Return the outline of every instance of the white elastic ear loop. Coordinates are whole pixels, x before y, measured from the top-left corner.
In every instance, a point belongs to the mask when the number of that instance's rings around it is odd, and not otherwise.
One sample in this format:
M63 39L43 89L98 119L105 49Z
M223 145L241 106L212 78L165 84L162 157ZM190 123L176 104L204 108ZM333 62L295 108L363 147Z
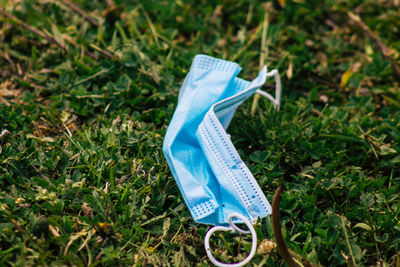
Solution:
M232 216L232 215L228 217L228 221L230 226L236 231L244 234L248 234L251 233L250 230L243 230L237 226L233 223L233 218L238 216Z
M255 230L253 226L247 218L242 215L238 213L232 213L228 219L230 227L220 226L216 226L210 229L207 233L205 237L205 241L204 245L205 245L206 252L210 260L214 265L222 267L239 267L248 264L255 254L257 246L257 235ZM235 232L235 230L242 233L251 233L252 237L252 245L251 250L248 256L242 261L238 263L228 264L230 263L222 263L216 260L211 251L209 241L212 234L217 231L228 231ZM250 229L248 231L243 230L236 226L232 221L233 218L237 218L241 220Z
M256 92L258 94L265 97L271 101L273 103L277 110L279 110L280 106L281 90L281 80L279 75L278 70L274 69L273 70L267 73L266 75L267 77L271 77L274 76L276 85L275 88L275 98L268 93L258 89Z

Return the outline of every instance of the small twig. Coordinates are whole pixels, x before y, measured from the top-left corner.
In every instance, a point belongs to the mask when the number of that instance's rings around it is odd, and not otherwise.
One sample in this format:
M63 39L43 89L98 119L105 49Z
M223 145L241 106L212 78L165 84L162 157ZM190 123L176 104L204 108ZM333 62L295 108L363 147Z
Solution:
M110 52L102 49L96 45L92 44L89 44L89 46L103 54L105 56L109 58L113 58L113 54Z
M93 59L97 60L99 58L96 55L87 50L83 48L82 48L84 53L88 56L92 58ZM65 42L66 41L75 47L79 47L79 43L78 45L73 39L68 36L69 37L64 37Z
M0 8L0 14L10 19L16 23L23 26L25 28L46 40L51 43L53 43L60 47L61 49L65 50L65 46L64 46L57 41L54 37L48 35L36 28L22 21L13 15L4 10L5 9Z
M294 260L290 254L283 237L281 229L280 220L280 213L279 215L281 197L282 195L283 187L281 184L277 189L273 198L272 205L272 221L273 229L278 249L282 257L286 263L289 267L300 267Z
M21 67L19 63L17 63L17 67L18 73L20 76L23 76L23 72Z
M19 232L22 234L24 234L24 231L19 224L15 219L11 219L11 221Z
M98 21L93 18L80 8L68 0L60 0L65 4L72 10L79 14L85 19L89 21L91 23L97 27L101 26L100 25Z
M347 13L349 17L357 26L361 28L366 35L379 47L382 53L387 60L389 60L396 75L399 80L400 80L400 69L396 62L396 61L392 56L391 50L384 44L382 42L369 28L361 19L360 17L351 12Z
M101 259L104 253L102 252L100 252L96 257L94 261L96 262L97 261Z

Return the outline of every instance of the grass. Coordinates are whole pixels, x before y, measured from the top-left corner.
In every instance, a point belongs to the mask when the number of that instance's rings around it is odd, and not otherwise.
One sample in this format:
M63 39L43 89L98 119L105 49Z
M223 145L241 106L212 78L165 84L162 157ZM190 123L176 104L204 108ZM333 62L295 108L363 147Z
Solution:
M398 1L284 1L261 3L254 1L155 1L74 1L86 16L73 11L66 1L24 0L3 2L1 8L55 40L45 40L14 19L0 16L0 132L6 129L0 140L0 266L66 265L209 266L202 242L208 227L194 223L174 181L161 151L163 138L176 105L179 88L195 55L201 53L236 61L244 68L241 77L252 79L258 71L261 56L270 69L279 68L283 83L283 104L278 113L265 99L259 99L253 115L250 100L239 108L229 130L236 147L270 201L276 188L285 179L285 189L281 204L281 222L285 239L290 250L317 265L331 266L358 265L400 266L400 87L392 63L375 42L346 15L348 11L354 12L391 51L391 57L398 62L400 27ZM233 262L244 258L250 249L250 239L227 235L213 237L215 253L221 261ZM284 266L283 262L275 249L265 249L266 242L273 239L271 222L267 217L256 225L260 247L251 265ZM272 82L263 89L273 93Z

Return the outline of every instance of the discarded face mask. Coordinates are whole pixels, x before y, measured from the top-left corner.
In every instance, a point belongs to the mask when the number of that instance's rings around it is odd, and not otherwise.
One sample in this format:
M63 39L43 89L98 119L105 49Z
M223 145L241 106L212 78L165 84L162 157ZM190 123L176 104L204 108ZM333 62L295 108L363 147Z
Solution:
M271 207L260 187L234 147L226 130L238 106L255 93L265 96L273 102L276 108L279 108L281 90L279 74L276 69L268 73L265 66L256 78L250 82L237 77L241 69L238 64L204 55L197 55L194 60L180 90L177 107L166 133L164 141L163 151L174 178L193 217L196 222L213 225L219 225L209 230L206 236L205 245L207 253L213 263L220 266L242 266L248 263L254 255L257 243L257 238L252 224L258 219L271 214ZM214 231L235 231L252 234L253 243L250 255L243 261L234 265L220 263L213 257L209 245L209 238ZM276 86L275 98L265 92L258 90L265 82L268 77L275 76ZM243 231L233 223L245 223L251 231Z

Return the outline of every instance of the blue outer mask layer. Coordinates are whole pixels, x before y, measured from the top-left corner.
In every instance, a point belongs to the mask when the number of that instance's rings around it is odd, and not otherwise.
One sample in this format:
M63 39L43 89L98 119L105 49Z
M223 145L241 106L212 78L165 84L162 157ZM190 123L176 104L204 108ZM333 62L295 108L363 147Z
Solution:
M266 82L266 67L262 69L256 79L251 82L236 77L241 69L236 63L218 59L203 55L197 55L181 88L177 107L167 131L164 142L163 151L175 179L187 205L193 217L196 222L214 225L227 224L229 215L236 212L241 214L253 221L258 217L262 218L271 213L271 206L251 173L238 154L225 130L228 126L237 107Z

